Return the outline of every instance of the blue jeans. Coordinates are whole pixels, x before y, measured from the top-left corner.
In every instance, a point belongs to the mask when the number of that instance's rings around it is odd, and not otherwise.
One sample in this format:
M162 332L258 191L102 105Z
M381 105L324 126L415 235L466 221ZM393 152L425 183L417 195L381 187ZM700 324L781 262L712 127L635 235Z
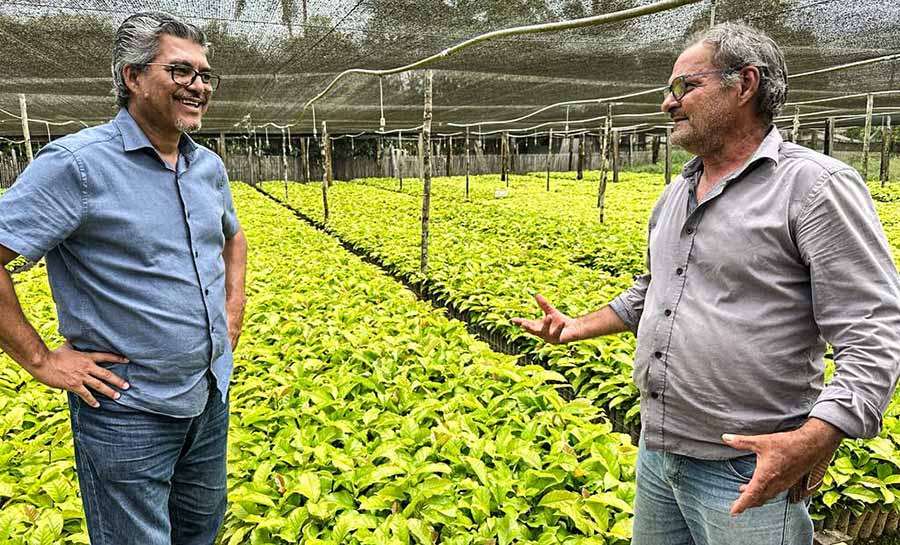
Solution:
M75 448L76 466L91 545L213 545L223 520L226 506L226 450L229 406L212 386L204 412L194 418L174 418L140 411L120 405L100 395L94 395L102 406L95 410L71 393L68 398Z
M749 482L756 465L756 454L728 460L704 460L647 449L642 438L638 455L634 522L632 545L811 545L813 541L813 525L805 503L790 503L785 491L760 507L750 508L734 518L729 512L732 504L739 496L738 486Z

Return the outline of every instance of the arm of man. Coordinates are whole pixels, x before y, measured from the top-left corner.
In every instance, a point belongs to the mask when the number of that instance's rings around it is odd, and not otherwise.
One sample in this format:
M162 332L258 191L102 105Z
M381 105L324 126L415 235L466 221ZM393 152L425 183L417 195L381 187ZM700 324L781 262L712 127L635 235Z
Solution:
M757 469L748 485L741 487L741 495L731 508L732 515L760 505L793 485L821 459L831 456L844 437L867 438L878 434L884 413L892 396L900 370L900 285L887 241L867 188L855 170L846 169L822 175L812 189L798 216L796 227L797 248L809 267L815 320L823 336L835 349L835 374L815 403L805 424L795 431L757 436L723 435L723 441L737 449L754 451L757 455Z
M226 314L227 318L229 339L232 350L236 349L240 338L246 301L245 290L245 284L247 253L247 240L243 231L239 230L232 238L226 239L223 251L223 257L225 265Z
M126 382L111 372L97 365L98 362L116 362L127 363L127 359L116 354L80 352L76 351L67 343L52 351L46 345L25 316L15 291L11 277L4 266L20 255L0 244L0 315L5 317L0 322L0 348L40 382L49 386L73 392L94 408L100 406L88 388L116 400L120 395L109 384L123 390L129 387Z
M537 294L535 298L544 315L541 319L532 320L521 318L513 318L511 322L522 327L529 333L539 337L550 344L562 344L625 331L629 329L616 312L608 305L596 311L577 318L571 318L560 312L555 308L541 295Z

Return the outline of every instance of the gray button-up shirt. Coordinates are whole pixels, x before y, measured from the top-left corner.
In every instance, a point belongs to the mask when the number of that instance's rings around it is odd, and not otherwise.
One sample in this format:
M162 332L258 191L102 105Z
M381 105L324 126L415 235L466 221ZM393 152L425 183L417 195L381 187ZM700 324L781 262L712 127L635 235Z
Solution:
M762 434L798 428L809 415L829 422L853 438L876 436L900 370L900 281L867 187L853 169L834 159L784 141L773 128L747 163L723 180L698 205L695 195L703 164L695 158L666 189L650 215L647 272L610 304L612 308L638 336L633 377L641 393L641 419L647 447L704 459L726 459L742 454L721 442L721 433ZM825 342L833 344L836 370L830 385L823 388Z
M45 255L51 286L60 321L60 333L79 350L119 353L129 358L130 364L105 364L132 385L117 402L130 407L176 417L196 416L202 412L209 394L209 381L204 377L210 369L224 400L233 366L225 314L225 271L222 253L226 239L234 236L239 230L224 165L219 157L182 134L177 170L165 163L125 108L120 110L114 121L56 140L44 148L11 189L0 197L0 244L34 261Z

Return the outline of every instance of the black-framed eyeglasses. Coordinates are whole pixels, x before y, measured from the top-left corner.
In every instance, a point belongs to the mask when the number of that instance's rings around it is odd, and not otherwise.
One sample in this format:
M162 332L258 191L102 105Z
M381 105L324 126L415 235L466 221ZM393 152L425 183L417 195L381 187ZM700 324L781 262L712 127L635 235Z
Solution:
M725 74L735 72L735 68L721 69L682 75L675 77L670 84L663 89L663 99L667 99L670 94L677 101L681 101L686 94L697 87L698 85L688 82L688 78L691 78L704 75L719 74Z
M221 77L208 71L198 71L189 65L173 63L157 63L151 62L142 64L146 66L155 65L164 67L170 74L174 83L180 86L189 87L199 77L202 83L211 87L213 91L217 90L221 82Z

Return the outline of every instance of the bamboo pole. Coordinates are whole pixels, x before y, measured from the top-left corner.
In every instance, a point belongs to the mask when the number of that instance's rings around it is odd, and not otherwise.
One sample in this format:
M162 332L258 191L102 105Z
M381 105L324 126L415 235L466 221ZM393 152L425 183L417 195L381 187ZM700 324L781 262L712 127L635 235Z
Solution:
M466 201L470 200L469 199L469 184L470 162L470 148L469 133L469 129L470 128L466 127L465 152L465 189Z
M867 98L865 123L863 137L863 155L862 162L863 178L866 182L868 180L869 164L868 157L870 145L870 137L872 121L873 99L873 95L868 93Z
M25 94L19 94L19 101L21 113L22 130L28 164L31 164L33 160L33 151L30 136L30 131L28 121L27 106Z
M666 132L665 155L665 184L667 185L671 182L672 172L672 165L671 142L672 129L667 127Z
M329 218L328 194L329 178L329 165L328 148L329 136L327 130L327 126L325 120L322 123L322 143L320 146L320 151L323 161L323 176L322 185L323 211L324 223L327 223Z
M553 136L553 131L552 127L549 131L548 142L548 148L546 162L546 169L547 173L546 180L546 189L549 193L550 189L550 180L551 160L552 156Z
M824 142L824 147L823 151L825 155L833 156L834 150L834 140L835 120L832 116L826 120Z
M430 207L431 173L431 147L430 143L432 116L432 92L433 72L427 69L425 79L424 117L422 135L426 143L423 161L424 186L423 191L421 248L420 272L424 276L427 272L428 250L428 242Z
M888 180L890 175L890 153L892 140L890 116L883 116L882 133L882 144L880 170L880 176L881 186L884 187Z

